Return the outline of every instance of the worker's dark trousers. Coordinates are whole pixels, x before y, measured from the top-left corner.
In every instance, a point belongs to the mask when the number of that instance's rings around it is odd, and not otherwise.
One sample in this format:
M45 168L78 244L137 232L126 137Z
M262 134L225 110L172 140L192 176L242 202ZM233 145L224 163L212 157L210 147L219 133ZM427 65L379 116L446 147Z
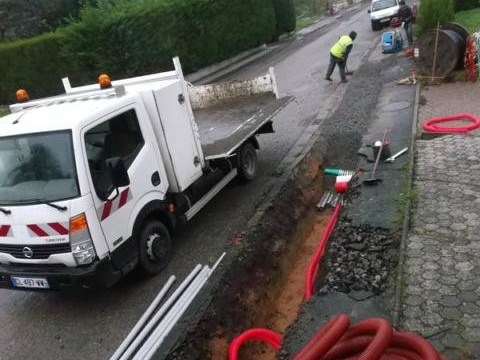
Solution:
M342 59L337 57L330 54L330 61L328 69L326 74L326 78L330 78L334 70L336 65L338 65L341 79L344 80L346 79L345 70L346 64L345 59Z

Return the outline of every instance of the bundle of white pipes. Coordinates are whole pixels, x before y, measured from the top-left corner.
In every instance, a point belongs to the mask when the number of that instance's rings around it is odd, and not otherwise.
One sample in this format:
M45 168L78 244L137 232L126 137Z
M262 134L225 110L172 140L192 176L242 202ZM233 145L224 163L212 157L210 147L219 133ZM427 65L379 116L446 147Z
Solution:
M148 360L152 358L172 329L203 287L213 272L220 263L226 254L224 252L211 268L207 265L203 266L198 264L166 301L158 308L163 299L168 292L175 280L175 276L171 276L130 332L111 357L110 360L125 360L129 359L138 360Z

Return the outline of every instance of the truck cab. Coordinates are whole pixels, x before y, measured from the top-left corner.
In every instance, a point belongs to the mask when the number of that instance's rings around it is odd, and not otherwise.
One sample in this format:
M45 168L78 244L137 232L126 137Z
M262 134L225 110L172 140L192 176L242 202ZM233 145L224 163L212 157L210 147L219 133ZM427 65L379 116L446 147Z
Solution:
M171 259L172 229L191 218L240 172L247 180L253 171L250 167L255 159L256 135L271 131L271 119L290 99L277 100L271 94L273 79L267 76L248 86L250 95L236 99L236 112L242 113L240 104L244 103L244 119L229 125L237 127L233 133L223 122L215 136L212 132L215 121L225 121L226 114L232 112L232 104L218 102L219 95L209 96L215 87L189 89L177 62L175 71L119 81L101 90L98 84L73 89L64 78L66 94L51 98L20 102L10 107L12 113L0 119L0 242L0 287L19 289L58 289L74 287L85 288L111 286L136 267L147 275L158 274ZM205 103L214 100L214 110ZM257 96L251 94L253 88L258 90ZM231 96L222 91L224 98Z

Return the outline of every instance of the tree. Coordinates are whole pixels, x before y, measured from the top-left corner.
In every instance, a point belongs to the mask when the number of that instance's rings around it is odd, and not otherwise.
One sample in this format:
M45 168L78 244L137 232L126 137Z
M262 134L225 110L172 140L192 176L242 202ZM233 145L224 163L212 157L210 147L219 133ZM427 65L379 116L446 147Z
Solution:
M422 34L428 31L428 30L436 28L438 23L442 24L453 20L455 16L454 5L454 0L422 0L420 4L419 19L419 33Z

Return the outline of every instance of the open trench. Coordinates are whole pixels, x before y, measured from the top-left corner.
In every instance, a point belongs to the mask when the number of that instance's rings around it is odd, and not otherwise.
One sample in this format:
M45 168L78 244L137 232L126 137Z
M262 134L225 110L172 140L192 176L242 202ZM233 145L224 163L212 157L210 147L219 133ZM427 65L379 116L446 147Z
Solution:
M331 210L318 211L315 207L325 189L332 189L331 179L327 183L322 171L325 166L355 170L358 163L357 151L362 144L362 136L367 129L382 85L385 81L392 81L396 73L389 70L396 64L396 59L390 58L380 63L364 65L352 80L337 111L322 123L322 131L315 144L283 184L279 185L265 209L256 218L240 241L242 245L222 278L216 286L207 310L201 314L201 318L185 337L187 338L168 355L167 360L227 359L228 344L240 333L254 327L266 328L277 332L282 335L289 332L295 326L302 309L306 267L322 234ZM320 293L314 300L326 292L372 291L378 293L384 292L395 266L396 240L382 229L353 227L346 219L342 219L333 233L326 258L322 265L317 287ZM240 359L276 359L278 355L265 344L249 343L242 348ZM362 244L372 247L376 251L367 251ZM339 256L343 261L334 261Z
M277 275L277 280L269 287L255 290L255 294L250 294L251 298L244 299L246 303L250 305L250 312L248 316L253 317L258 327L263 327L274 331L280 334L284 333L288 326L292 324L297 317L300 306L303 302L305 282L305 273L310 258L314 252L332 210L327 210L320 212L316 210L309 210L298 225L295 233L291 240L291 248L281 261ZM242 348L241 359L273 360L277 358L277 352L267 345L251 343L246 345ZM229 338L218 336L210 341L210 351L211 359L226 359Z

